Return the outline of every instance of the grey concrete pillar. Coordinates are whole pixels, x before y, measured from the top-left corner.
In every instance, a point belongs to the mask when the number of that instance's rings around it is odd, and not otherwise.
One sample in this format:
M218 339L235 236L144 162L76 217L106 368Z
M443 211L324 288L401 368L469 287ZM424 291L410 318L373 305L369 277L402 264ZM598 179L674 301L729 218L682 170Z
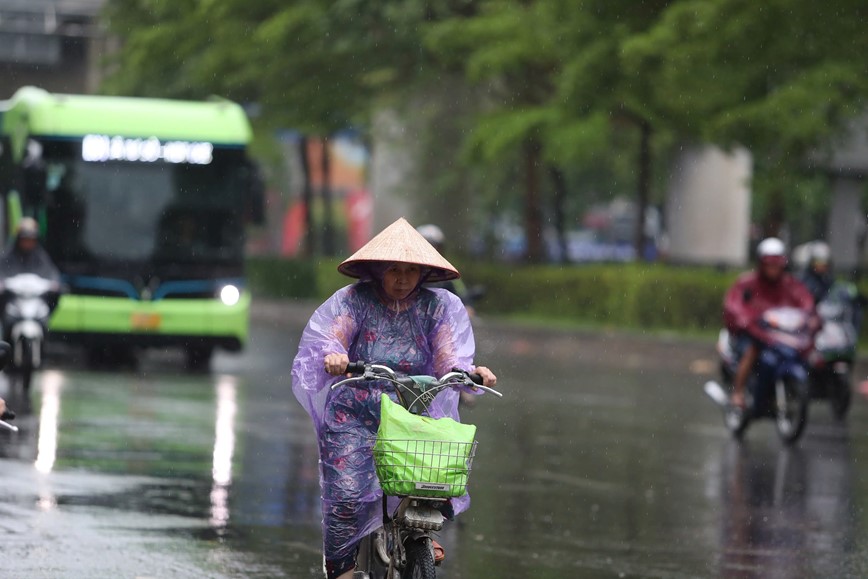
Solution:
M374 234L400 217L406 217L412 221L414 207L416 162L418 151L418 136L413 129L412 124L405 121L395 110L383 109L375 113L372 130L373 140L369 182L375 205L374 222Z
M836 269L840 271L852 270L859 265L861 260L860 243L866 223L866 217L861 206L861 195L865 185L861 180L839 177L833 181L833 194L828 223L828 240Z
M673 262L680 263L744 266L748 260L749 244L752 162L751 154L743 147L727 152L715 146L686 147L676 160L673 167L666 210L666 226L669 238L668 254Z

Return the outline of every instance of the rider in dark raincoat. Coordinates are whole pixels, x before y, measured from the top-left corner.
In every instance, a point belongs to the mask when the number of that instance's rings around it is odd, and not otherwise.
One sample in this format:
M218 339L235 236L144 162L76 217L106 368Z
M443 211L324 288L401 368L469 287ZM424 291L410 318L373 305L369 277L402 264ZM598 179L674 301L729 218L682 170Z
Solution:
M39 228L37 223L33 218L25 217L19 223L14 242L0 257L0 288L6 279L20 274L28 273L37 275L54 283L55 289L44 296L45 301L50 311L54 310L58 303L60 295L60 273L48 254L39 243ZM9 298L8 293L0 289L0 314L5 319L6 305ZM3 323L3 339L8 342L12 338L9 334L10 329L7 323Z
M37 222L33 219L25 217L21 219L16 234L14 242L0 257L0 280L23 273L32 273L49 280L59 283L60 279L59 271L47 253L39 243L39 231Z
M740 356L738 368L734 377L732 400L734 406L745 407L745 389L749 375L767 339L766 331L761 327L760 320L767 310L779 307L793 307L812 314L814 310L814 301L809 291L800 281L786 271L787 259L785 245L778 238L766 238L757 247L757 266L755 270L742 274L728 290L724 299L724 317L727 328L735 340L736 350Z

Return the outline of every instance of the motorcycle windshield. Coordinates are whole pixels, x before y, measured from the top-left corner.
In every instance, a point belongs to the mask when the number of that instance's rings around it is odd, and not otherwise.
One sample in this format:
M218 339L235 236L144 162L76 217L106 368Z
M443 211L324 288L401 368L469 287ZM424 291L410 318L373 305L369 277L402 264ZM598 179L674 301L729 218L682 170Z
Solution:
M763 324L767 338L771 343L785 346L801 352L811 348L812 338L808 323L809 316L807 312L796 308L784 307L786 308L773 308L763 314Z

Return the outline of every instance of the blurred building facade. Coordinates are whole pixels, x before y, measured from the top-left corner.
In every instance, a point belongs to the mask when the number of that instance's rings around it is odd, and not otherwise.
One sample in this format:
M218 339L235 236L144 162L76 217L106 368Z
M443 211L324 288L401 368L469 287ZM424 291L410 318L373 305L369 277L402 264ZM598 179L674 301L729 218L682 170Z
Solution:
M76 93L93 93L100 82L101 61L106 53L108 40L99 27L99 13L106 0L0 0L0 87L0 97L9 98L20 86L33 85L53 92Z

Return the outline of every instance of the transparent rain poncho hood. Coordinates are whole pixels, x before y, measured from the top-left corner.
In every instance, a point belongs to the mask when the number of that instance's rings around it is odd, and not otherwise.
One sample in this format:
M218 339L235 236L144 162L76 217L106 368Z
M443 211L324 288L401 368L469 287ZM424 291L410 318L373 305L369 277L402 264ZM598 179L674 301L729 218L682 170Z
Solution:
M350 360L384 364L403 374L441 376L455 367L472 370L475 343L467 311L458 297L445 290L420 288L400 302L385 299L378 282L367 280L339 290L315 311L303 333L292 371L293 393L313 419L320 446L320 474L324 521L324 549L327 562L352 556L360 539L382 524L381 492L371 458L371 448L378 424L380 394L385 393L394 399L393 386L380 382L364 383L360 386L330 390L329 386L340 379L324 372L323 358L330 353L346 353ZM446 389L437 396L428 412L434 418L448 416L458 421L458 391ZM470 499L466 496L451 501L455 514L467 508Z

